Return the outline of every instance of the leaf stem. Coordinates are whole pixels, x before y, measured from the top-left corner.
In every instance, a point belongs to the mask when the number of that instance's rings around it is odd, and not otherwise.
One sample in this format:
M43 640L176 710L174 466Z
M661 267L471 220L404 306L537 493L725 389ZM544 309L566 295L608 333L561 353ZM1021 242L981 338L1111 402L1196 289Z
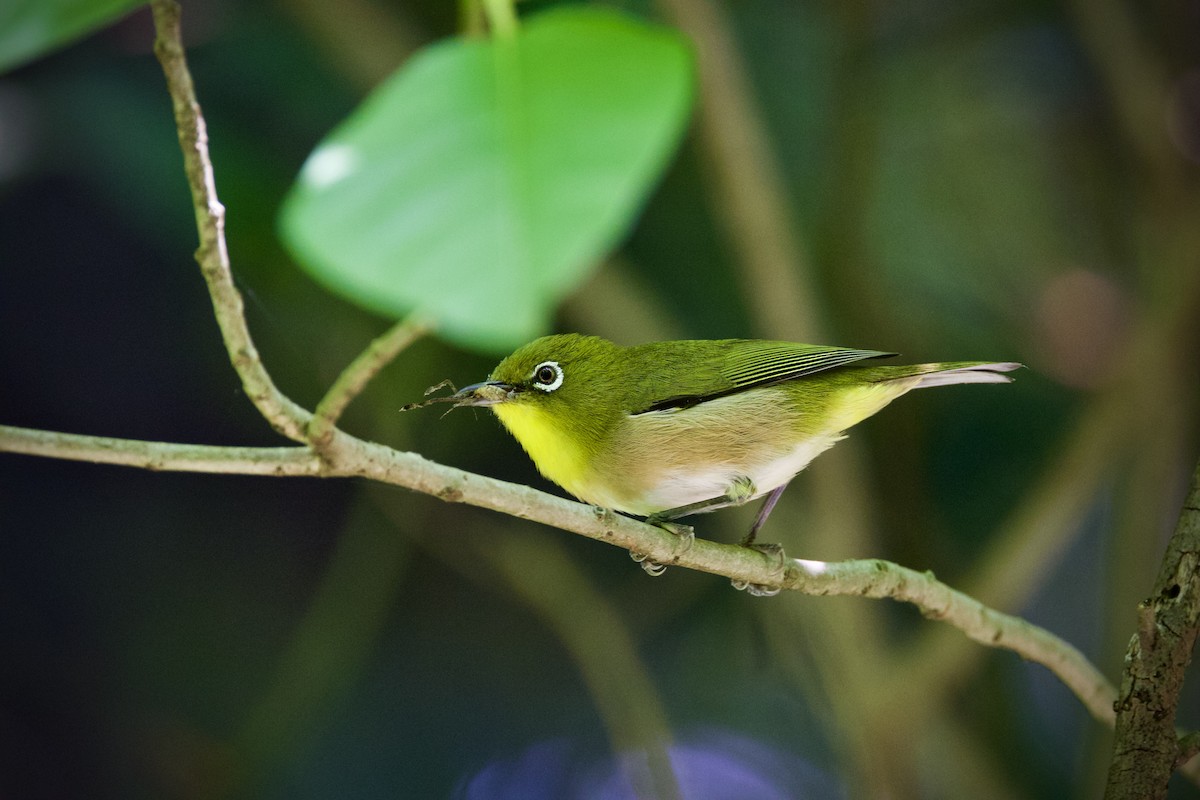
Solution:
M514 0L480 0L491 30L498 39L509 39L515 37L519 28L518 17L515 10Z

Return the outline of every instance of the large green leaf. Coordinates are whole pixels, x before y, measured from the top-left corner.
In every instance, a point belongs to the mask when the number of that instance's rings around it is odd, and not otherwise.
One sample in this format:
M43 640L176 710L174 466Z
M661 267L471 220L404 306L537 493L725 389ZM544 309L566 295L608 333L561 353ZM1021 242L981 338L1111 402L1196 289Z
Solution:
M303 265L322 283L356 302L391 316L420 308L438 320L442 334L463 345L489 351L506 350L546 330L553 309L626 230L675 147L688 115L692 93L690 49L677 33L609 11L575 8L539 14L510 39L450 41L425 49L383 85L312 153L283 208L283 234Z
M0 4L0 74L75 38L107 24L146 0L3 0Z

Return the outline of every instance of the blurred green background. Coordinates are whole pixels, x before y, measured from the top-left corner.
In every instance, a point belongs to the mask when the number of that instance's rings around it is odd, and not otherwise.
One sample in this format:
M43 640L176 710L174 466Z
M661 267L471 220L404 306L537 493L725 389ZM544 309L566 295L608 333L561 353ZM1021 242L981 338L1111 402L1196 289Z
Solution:
M715 577L675 570L651 580L619 550L527 523L364 482L161 474L0 454L0 797L541 798L642 796L729 797L1057 798L1096 796L1105 772L1111 737L1050 674L891 603L839 598L749 598ZM681 148L627 236L561 307L555 325L630 342L672 337L766 336L898 351L911 360L1016 359L1030 366L1008 387L956 387L910 396L863 425L795 482L764 534L801 558L885 557L924 571L1065 636L1117 682L1137 600L1149 591L1197 455L1200 282L1200 3L850 2L664 0L610 5L677 28L696 45L698 105ZM148 12L144 9L87 38L0 76L0 423L88 434L210 444L280 444L246 400L227 361L193 254L197 237ZM277 235L279 206L311 149L416 48L456 33L460 9L447 2L188 0L183 19L190 61L207 121L234 268L265 363L284 392L310 409L342 368L390 323L328 294L291 261ZM404 352L350 409L342 425L355 434L467 469L548 489L518 447L486 413L396 412L439 380L482 380L495 361L427 338ZM747 507L697 519L700 536L733 542L755 513ZM1200 728L1200 673L1193 665L1178 723ZM1177 777L1171 797L1200 797ZM523 16L556 4L525 2Z

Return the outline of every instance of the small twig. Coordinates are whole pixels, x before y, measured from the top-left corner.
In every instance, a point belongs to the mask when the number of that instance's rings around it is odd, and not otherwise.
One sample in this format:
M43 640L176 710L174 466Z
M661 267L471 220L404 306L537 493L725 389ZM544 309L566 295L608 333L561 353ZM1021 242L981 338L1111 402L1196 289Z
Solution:
M418 338L431 330L431 324L417 313L397 323L389 330L371 342L367 348L345 368L318 404L307 429L309 442L319 449L330 440L334 427L344 410L375 376L402 351Z
M154 50L163 70L172 101L187 179L191 190L200 244L195 256L209 288L216 318L233 365L249 398L264 417L277 431L298 442L305 442L309 413L281 393L264 368L246 325L243 300L233 281L224 233L225 211L217 196L212 165L209 155L206 125L196 98L193 82L187 66L180 31L180 6L173 0L154 0L151 4L156 32Z

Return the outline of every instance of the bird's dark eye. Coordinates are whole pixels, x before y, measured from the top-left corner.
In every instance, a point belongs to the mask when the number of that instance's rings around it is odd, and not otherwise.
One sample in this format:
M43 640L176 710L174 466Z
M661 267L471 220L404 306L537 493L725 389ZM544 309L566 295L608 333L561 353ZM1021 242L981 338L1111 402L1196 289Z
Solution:
M551 392L560 387L563 381L563 370L557 362L549 361L540 364L534 368L532 377L535 387L546 392Z

